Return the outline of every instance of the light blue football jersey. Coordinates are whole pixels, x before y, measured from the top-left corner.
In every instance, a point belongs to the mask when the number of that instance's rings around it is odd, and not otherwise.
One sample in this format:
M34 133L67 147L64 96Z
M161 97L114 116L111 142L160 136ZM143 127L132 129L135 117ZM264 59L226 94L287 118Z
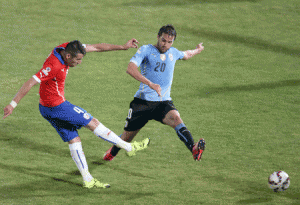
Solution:
M135 63L141 69L141 74L152 82L160 85L162 90L161 93L162 96L160 97L155 90L151 89L148 85L144 84L141 81L139 88L134 97L149 101L162 101L171 100L170 94L173 77L174 69L176 61L184 57L184 52L180 51L173 47L171 47L168 51L164 53L160 53L160 52L154 45L148 44L150 45L145 45L139 48L135 55L131 58L130 62Z

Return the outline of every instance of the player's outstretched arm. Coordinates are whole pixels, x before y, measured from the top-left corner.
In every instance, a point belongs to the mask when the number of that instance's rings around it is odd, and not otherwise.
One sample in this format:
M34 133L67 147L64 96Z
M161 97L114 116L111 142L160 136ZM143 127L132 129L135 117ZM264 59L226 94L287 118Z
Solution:
M38 84L38 82L32 77L26 82L25 82L16 95L13 99L11 103L7 105L4 109L4 114L3 119L4 119L10 115L13 111L14 109L20 101L29 91L34 85Z
M201 43L197 45L196 49L192 50L190 50L184 51L184 56L183 60L187 60L191 58L197 54L202 53L200 52L204 50L204 48L203 43Z
M122 45L116 45L103 43L95 44L87 44L86 47L86 52L103 52L107 51L124 50L128 50L130 48L138 48L138 46L137 44L139 43L136 39L132 38L134 39L130 39L126 44Z
M128 67L126 73L127 73L137 80L149 86L149 87L157 92L160 97L161 95L161 88L159 84L157 84L153 83L145 77L139 72L138 67L135 63L131 62L128 65Z

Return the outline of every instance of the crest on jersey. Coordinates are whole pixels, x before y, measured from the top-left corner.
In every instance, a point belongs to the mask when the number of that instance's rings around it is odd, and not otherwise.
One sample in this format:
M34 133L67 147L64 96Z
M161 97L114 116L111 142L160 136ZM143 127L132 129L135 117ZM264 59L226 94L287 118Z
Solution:
M170 52L169 54L169 57L170 61L173 61L173 56Z
M166 55L164 54L160 54L160 59L163 61L167 60L166 59Z
M44 69L43 69L41 73L40 72L41 77L43 77L42 73L46 76L48 76L48 73L52 70L50 69L52 68L48 67Z
M88 113L84 113L83 116L86 120L90 119L90 115Z

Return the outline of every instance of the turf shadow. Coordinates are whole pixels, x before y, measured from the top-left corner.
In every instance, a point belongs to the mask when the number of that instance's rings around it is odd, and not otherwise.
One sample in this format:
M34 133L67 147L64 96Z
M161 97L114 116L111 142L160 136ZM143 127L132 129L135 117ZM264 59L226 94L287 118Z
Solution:
M43 177L41 178L50 177L47 175L41 173L45 173L54 174L58 172L54 170L52 171L50 171L49 168L43 167L45 168L38 167L40 168L34 168L22 166L9 164L5 164L1 162L0 163L0 168L8 171L7 173L11 172L15 172L19 173L23 175L30 175L38 177Z
M268 202L272 201L273 195L274 196L278 196L288 198L292 200L295 200L295 204L300 204L300 195L296 192L290 189L287 190L283 192L274 192L270 189L266 189L265 193L266 192L268 191L268 196L259 197L248 199L238 201L237 204L254 204ZM256 195L257 197L257 194L253 194L254 196ZM276 202L273 203L276 204ZM271 196L272 198L270 198ZM296 202L297 201L299 202Z
M68 175L81 176L81 174L79 170L74 170L76 171L72 171L67 173Z
M24 177L24 175L32 175L30 176L45 178L44 183L47 184L49 184L45 181L49 180L51 181L52 180L66 183L80 187L82 187L82 184L78 183L75 183L69 180L59 178L50 176L49 175L55 174L58 172L56 171L50 171L49 168L43 168L45 169L39 168L34 168L21 166L15 165L8 165L0 162L0 168L9 172L16 172L21 174L20 176ZM30 183L30 185L24 185L22 186L26 186L26 190L28 190L28 187L31 187L32 190L37 190L39 189L33 185L35 184L39 185L37 186L48 187L49 186L45 186L38 181L33 182L35 183ZM22 189L21 187L22 185L19 185L15 187L18 189ZM79 174L75 171L72 175L77 175Z
M58 178L54 177L50 178L56 181L61 182L62 182L76 186L81 187L82 187L82 184L78 183L74 183L74 182L63 179Z
M259 181L256 182L248 180L235 178L234 176L230 177L226 177L220 174L216 175L206 176L207 180L208 179L213 183L214 181L218 183L225 183L231 188L244 193L246 197L250 196L251 198L253 195L253 198L245 200L240 200L239 203L246 203L250 202L254 203L269 202L273 200L272 195L272 190L268 189L267 184L267 182L265 186Z
M216 87L206 88L204 92L206 94L205 96L222 93L232 92L249 91L259 90L268 89L274 89L282 87L295 86L300 86L300 80L298 79L292 79L290 80L286 80L275 82L268 82L255 84L245 85L234 86ZM201 95L203 95L203 91L201 91Z
M261 197L263 198L257 198L251 199L241 200L236 203L243 204L253 204L264 203L272 201L272 200L271 198L267 198Z
M101 161L93 161L92 164L97 165L103 165L107 162L103 160Z
M4 185L0 187L0 195L1 200L0 204L6 204L5 201L6 199L11 203L7 203L8 204L12 204L11 200L18 199L30 199L31 203L29 204L48 204L44 201L42 199L47 196L54 197L58 196L62 197L75 196L82 196L86 195L86 191L92 192L88 190L82 188L82 184L74 183L69 181L56 178L48 178L44 180L36 180L29 183L19 183L12 185ZM57 184L57 181L64 182ZM17 203L20 204L28 204L24 202L25 203ZM66 185L67 184L71 184L72 186ZM97 191L95 194L99 194Z
M30 126L25 126L21 124L15 123L17 124L5 123L1 130L0 131L0 139L3 143L7 143L8 145L16 148L27 149L31 151L37 151L43 153L47 153L53 155L55 155L61 157L68 157L70 156L69 149L60 149L56 146L54 145L52 146L44 143L42 144L36 141L32 140L31 139L35 132L35 131L34 127ZM40 136L40 138L47 138L47 140L52 137L56 139L56 141L60 139L56 136ZM22 133L20 134L15 133L14 130L22 130Z
M119 191L117 190L112 191L114 192L110 192L110 195L114 195L118 197L120 197L120 195L124 195L126 200L135 200L141 198L143 198L156 195L156 193L150 192L136 192L120 190ZM121 203L123 202L121 201L120 201Z
M290 189L284 192L280 192L276 193L272 191L272 190L268 188L267 182L245 180L245 176L243 179L239 179L233 176L229 178L220 174L218 175L214 175L206 176L207 179L210 179L211 183L214 181L218 183L223 182L225 183L233 189L234 189L240 192L242 191L242 192L246 193L245 198L249 198L237 201L236 204L253 204L269 202L269 203L274 200L274 195L281 195L281 197L289 198L293 200L300 201L300 196L297 192ZM276 202L273 203L276 204Z
M155 180L157 179L153 177L149 177L148 175L141 174L143 173L134 172L131 170L127 168L127 169L120 168L118 165L114 166L110 164L105 164L107 167L114 171L117 171L122 173L127 176L133 176L138 177L151 179ZM98 164L98 162L95 163L94 161L93 164Z
M194 4L206 4L215 3L219 4L224 3L246 2L251 2L256 3L254 2L259 2L262 0L184 0L186 1L178 0L171 0L173 1L166 0L148 1L141 1L137 0L129 3L124 3L121 5L126 6L168 6L173 5L178 6Z
M219 41L236 43L243 44L243 45L257 49L264 50L268 50L273 52L280 53L292 56L293 57L299 57L300 52L300 48L292 48L285 46L280 45L269 41L263 40L257 37L251 36L242 36L235 34L230 34L224 33L217 31L212 31L204 29L199 29L182 27L181 29L194 35L199 36L198 38L205 37L205 38L210 39L214 41Z
M0 130L0 141L3 141L3 143L9 143L9 146L20 148L24 149L25 148L31 151L36 151L44 153L49 153L49 154L61 157L70 157L70 155L69 150L64 149L60 149L54 146L50 146L46 144L40 144L32 140L29 139L31 138L19 137L11 136L6 133L2 133Z

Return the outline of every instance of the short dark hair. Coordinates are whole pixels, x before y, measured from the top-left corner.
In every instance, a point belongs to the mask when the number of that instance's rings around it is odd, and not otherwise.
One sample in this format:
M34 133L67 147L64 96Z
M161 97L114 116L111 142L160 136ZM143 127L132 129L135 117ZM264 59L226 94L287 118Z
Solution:
M162 36L163 33L165 33L171 36L174 36L174 41L176 38L176 31L173 25L169 24L168 25L161 27L158 33L158 36Z
M72 57L74 57L79 53L80 53L84 55L86 54L86 51L81 42L77 40L76 40L69 42L70 43L66 46L65 51L65 52L71 54Z

